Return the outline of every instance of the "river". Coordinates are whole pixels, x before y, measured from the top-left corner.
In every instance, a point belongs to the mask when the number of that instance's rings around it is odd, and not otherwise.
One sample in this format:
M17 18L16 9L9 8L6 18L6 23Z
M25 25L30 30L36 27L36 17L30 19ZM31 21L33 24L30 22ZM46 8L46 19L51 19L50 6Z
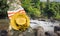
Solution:
M44 21L35 20L31 20L30 24L31 23L30 25L33 29L39 26L43 27L44 29L44 31L54 31L54 26L59 26L59 24L60 22L56 22Z

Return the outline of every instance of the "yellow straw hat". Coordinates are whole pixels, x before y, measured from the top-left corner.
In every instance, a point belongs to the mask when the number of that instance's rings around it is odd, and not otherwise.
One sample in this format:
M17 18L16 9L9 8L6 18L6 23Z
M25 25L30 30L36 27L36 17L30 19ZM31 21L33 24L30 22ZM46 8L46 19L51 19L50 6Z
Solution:
M28 27L29 29L30 24L30 20L26 14L16 13L11 17L10 23L11 27L15 30L25 31Z

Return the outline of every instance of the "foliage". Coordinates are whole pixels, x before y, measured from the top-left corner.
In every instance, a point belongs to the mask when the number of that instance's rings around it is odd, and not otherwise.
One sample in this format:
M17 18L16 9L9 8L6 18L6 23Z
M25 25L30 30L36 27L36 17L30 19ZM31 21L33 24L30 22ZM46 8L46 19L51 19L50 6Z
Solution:
M7 4L7 0L0 0L0 18L3 18L7 16L8 5Z
M48 7L49 7L47 10L47 3L45 2L41 2L40 7L41 7L41 11L43 16L47 16L47 18L54 17L52 18L59 19L60 17L60 8L59 5L60 7L60 2L50 2Z
M34 18L37 17L42 17L42 15L45 17L49 18L53 17L51 18L59 19L60 17L60 2L40 2L40 0L21 0L22 6L25 10L28 15L33 18L34 16ZM2 16L6 16L7 13L6 13L9 7L7 4L7 0L0 0L0 6L1 4L0 9L0 17L2 13Z
M59 8L60 4L59 2L55 2L51 3L50 9L51 7L54 12L55 16L54 17L55 19L59 19L60 17L60 6Z
M40 17L41 16L42 17L42 14L44 17L51 18L52 17L52 18L59 19L60 18L60 7L59 6L60 6L60 3L59 2L40 2L39 0L30 0L29 2L28 0L23 0L22 5L28 14L29 14L30 16L35 17L37 16L37 17ZM27 2L26 1L27 1ZM58 8L58 9L57 8ZM40 15L41 14L41 15Z
M41 12L40 11L40 0L22 0L22 5L26 11L27 13L28 14L32 17L40 17Z
M39 17L40 16L40 12L37 8L29 7L28 9L31 17Z

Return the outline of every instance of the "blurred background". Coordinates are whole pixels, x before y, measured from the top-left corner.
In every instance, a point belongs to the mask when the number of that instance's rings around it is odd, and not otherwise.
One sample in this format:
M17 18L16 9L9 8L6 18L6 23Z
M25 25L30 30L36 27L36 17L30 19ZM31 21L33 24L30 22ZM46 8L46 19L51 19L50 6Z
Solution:
M21 4L23 8L24 8L26 12L29 16L29 17L34 18L46 18L49 19L47 18L51 19L52 18L53 19L60 20L59 17L60 19L60 0L29 0L31 1L27 0L20 0L22 4ZM7 0L0 0L0 18L6 18L7 16L7 12L9 8L9 3L8 5ZM10 1L12 0L8 0ZM16 2L17 2L17 1L16 0ZM12 2L11 1L11 3L12 3Z
M48 32L46 30L51 30L55 32L55 31L58 31L59 30L59 33L58 32L56 33L57 35L60 36L60 0L20 0L21 3L21 5L24 9L26 11L27 14L30 18L31 19L31 24L38 24L43 27L44 31ZM9 7L12 7L12 6L10 6L10 3L12 3L12 2L10 2L8 5L7 1L12 1L12 0L0 0L0 29L4 29L6 27L7 30L9 25L9 19L8 19L8 15L7 12L9 10ZM48 36L52 36L53 34ZM49 26L49 29L47 28ZM16 2L18 2L18 0ZM55 26L57 26L56 28ZM19 3L16 3L19 4ZM32 25L31 25L32 28ZM6 26L4 27L4 26ZM46 29L45 28L46 27ZM14 1L14 0L13 0ZM18 6L17 7L18 7ZM35 26L34 26L35 27ZM46 27L47 26L47 27ZM2 27L3 27L3 28ZM57 29L58 28L58 29ZM40 29L41 30L41 29ZM52 33L52 32L51 32ZM46 33L47 34L47 33ZM49 33L50 34L50 33Z

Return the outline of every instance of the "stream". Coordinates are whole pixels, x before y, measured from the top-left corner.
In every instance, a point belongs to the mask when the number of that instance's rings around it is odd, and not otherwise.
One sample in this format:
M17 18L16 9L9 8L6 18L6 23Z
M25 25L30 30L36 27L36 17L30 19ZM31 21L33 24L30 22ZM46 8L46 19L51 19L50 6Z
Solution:
M31 23L30 25L32 28L33 29L39 26L43 27L44 31L54 31L54 26L59 26L60 21L59 23L58 21L56 22L44 21L35 20L31 20L30 24Z

